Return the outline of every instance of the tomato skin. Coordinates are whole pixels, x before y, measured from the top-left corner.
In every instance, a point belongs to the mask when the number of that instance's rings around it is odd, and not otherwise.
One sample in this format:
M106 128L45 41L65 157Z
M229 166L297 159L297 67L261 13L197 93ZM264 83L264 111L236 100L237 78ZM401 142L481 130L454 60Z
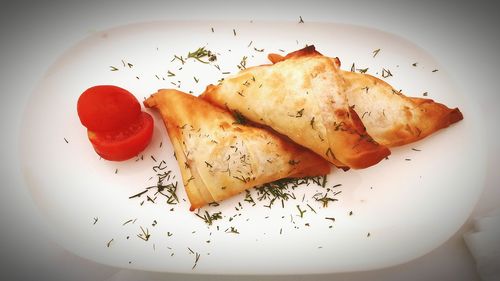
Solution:
M114 161L123 161L136 156L147 147L151 140L153 132L154 125L152 116L145 112L140 112L139 117L131 123L130 123L128 127L112 131L94 131L88 130L88 137L93 146L95 151L104 159Z
M141 106L137 99L128 91L120 87L109 85L99 85L90 88L83 92L78 99L77 110L81 123L91 131L111 131L126 127L138 118L141 111Z

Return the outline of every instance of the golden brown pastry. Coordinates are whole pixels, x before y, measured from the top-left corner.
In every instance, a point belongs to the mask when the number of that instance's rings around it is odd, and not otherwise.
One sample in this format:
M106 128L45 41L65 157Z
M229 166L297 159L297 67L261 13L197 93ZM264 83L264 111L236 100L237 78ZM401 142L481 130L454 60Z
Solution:
M369 135L380 144L388 147L392 147L407 144L423 138L437 131L463 119L463 115L458 108L452 109L431 99L408 97L397 91L390 85L384 81L370 75L345 71L337 72L346 83L346 93L349 105L355 110L366 128ZM277 54L269 54L269 59L274 63L299 55L301 51L291 53L284 57ZM311 47L310 51L318 56L323 56ZM336 64L340 66L339 58L334 58Z
M182 176L185 188L193 210L212 202L223 200L254 186L270 182L287 177L299 177L323 175L330 171L330 164L312 152L268 130L238 123L237 119L227 110L217 107L197 97L175 90L160 90L144 101L145 107L154 108L160 112L166 126L169 137L173 145Z
M344 77L347 86L346 92L350 105L354 106L354 110L358 113L369 134L379 143L389 147L401 145L413 142L423 138L437 131L463 119L463 115L458 108L451 109L444 105L433 101L431 99L408 97L397 91L386 82L370 75L345 71L340 73Z
M275 64L248 68L226 79L216 86L210 84L201 97L221 107L238 111L251 121L268 126L299 144L310 149L332 163L340 167L365 168L375 164L390 154L389 150L372 139L365 129L356 112L349 106L345 92L345 83L340 74L339 63L338 59L326 57L316 52L313 45L285 56L273 55L269 57Z

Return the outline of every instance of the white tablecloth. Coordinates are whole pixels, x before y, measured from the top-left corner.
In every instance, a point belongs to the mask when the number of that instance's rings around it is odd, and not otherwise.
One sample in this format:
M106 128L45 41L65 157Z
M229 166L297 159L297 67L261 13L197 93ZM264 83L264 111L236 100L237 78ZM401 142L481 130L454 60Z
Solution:
M475 261L481 279L485 281L491 281L500 280L500 213L500 209L496 209L490 213L480 217L473 218L473 228L463 235L467 246L471 253Z

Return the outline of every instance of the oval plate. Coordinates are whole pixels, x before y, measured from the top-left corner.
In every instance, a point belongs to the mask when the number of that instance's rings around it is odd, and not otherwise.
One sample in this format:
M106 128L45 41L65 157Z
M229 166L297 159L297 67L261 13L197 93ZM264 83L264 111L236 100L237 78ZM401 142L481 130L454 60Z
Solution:
M64 53L48 71L33 94L25 112L22 134L22 168L33 198L48 221L55 240L67 249L82 257L113 266L167 272L245 274L298 274L354 271L376 269L406 262L431 251L455 233L468 217L482 190L485 147L479 143L482 130L478 108L457 90L446 72L432 56L411 42L379 30L349 25L329 23L210 22L151 22L120 27L92 34ZM340 57L343 69L367 69L367 73L380 77L384 67L393 74L385 80L408 95L421 96L427 91L428 97L452 107L459 107L465 116L464 120L417 143L393 149L390 158L369 169L344 172L336 169L328 176L324 188L321 181L288 189L290 200L276 199L271 206L269 197L254 190L195 213L191 214L181 180L177 187L178 204L167 204L168 198L156 192L158 174L169 173L163 184L175 183L181 177L162 120L155 114L155 131L151 145L135 159L118 163L102 160L94 153L76 113L76 103L80 94L89 87L100 84L114 84L130 90L140 101L161 88L175 88L198 95L209 84L238 71L238 67L268 63L266 56L269 52L284 53L302 48L313 43L322 54ZM216 61L203 63L187 55L202 46L216 55ZM320 199L326 195L333 200L326 207ZM128 198L146 190L141 196Z

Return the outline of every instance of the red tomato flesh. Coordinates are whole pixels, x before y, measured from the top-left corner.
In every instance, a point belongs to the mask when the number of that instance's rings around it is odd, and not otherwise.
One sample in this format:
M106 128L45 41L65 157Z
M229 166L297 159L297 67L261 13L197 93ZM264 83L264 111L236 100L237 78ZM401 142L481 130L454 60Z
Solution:
M129 159L137 155L147 147L151 140L153 132L153 119L150 114L141 111L139 117L128 125L128 127L117 130L109 131L96 131L88 130L88 137L96 152L104 159L114 161L121 161Z
M141 107L137 99L128 91L119 87L110 85L100 85L89 88L82 93L78 100L77 107L78 114L81 122L89 131L112 131L127 127L136 120L141 112Z

